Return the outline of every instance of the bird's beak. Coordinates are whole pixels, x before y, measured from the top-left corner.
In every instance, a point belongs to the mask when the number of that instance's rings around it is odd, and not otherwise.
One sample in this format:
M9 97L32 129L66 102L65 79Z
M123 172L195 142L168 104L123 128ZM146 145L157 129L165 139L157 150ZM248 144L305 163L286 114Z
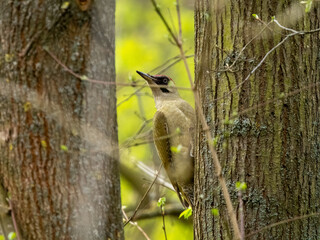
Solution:
M148 74L138 71L136 71L141 77L145 79L148 83L153 84L154 84L156 79L152 76Z

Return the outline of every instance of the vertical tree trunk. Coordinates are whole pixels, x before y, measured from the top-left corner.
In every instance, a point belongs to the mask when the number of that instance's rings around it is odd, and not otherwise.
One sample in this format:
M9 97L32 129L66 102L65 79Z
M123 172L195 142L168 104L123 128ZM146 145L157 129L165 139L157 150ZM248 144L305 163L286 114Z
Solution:
M0 182L8 192L22 237L28 239L123 239L118 160L115 85L100 85L86 81L86 76L108 82L115 82L114 51L114 22L115 2L111 0L102 2L96 1L19 1L1 1L0 28L0 52L3 60L0 66L1 81L0 94L0 125L1 137ZM64 64L77 74L83 76L81 81L63 68L49 53L53 54Z
M264 25L253 18L251 14L256 14L264 21L268 23L273 15L285 26L300 30L307 30L319 28L320 22L320 9L316 6L308 13L304 13L304 6L295 1L220 1L210 1L200 0L196 2L195 17L196 41L196 83L199 89L204 112L213 136L219 138L217 149L219 157L232 199L239 218L239 203L235 186L236 181L246 182L248 188L243 198L244 202L245 234L248 234L265 226L284 220L320 211L320 166L319 157L320 153L319 102L320 97L319 84L319 59L320 43L319 32L312 34L292 37L270 54L264 62L248 81L243 82L250 72L270 50L290 33L282 30L273 23L261 34L251 42L239 56L240 50L262 30ZM232 234L224 200L214 170L211 157L201 126L198 125L198 148L195 174L196 203L194 218L195 239L230 239ZM270 228L246 239L316 239L319 234L319 217L311 217ZM211 215L211 208L218 208L220 212L219 218ZM232 72L228 70L238 56L237 62L232 66ZM230 93L237 85L238 88Z

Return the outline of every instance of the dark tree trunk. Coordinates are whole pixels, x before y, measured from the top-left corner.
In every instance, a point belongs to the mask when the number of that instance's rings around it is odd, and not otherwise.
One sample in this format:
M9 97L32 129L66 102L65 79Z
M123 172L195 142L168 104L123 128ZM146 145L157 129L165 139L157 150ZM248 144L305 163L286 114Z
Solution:
M1 1L0 28L0 51L2 58L0 69L1 79L0 86L0 128L1 136L0 181L7 193L13 206L13 210L23 239L123 239L118 161L115 85L105 85L84 81L87 77L76 78L55 61L49 53L54 54L63 63L79 75L110 82L115 82L114 51L114 22L115 4L113 0L103 1L59 1L55 0L41 1Z
M245 234L248 234L265 226L284 220L320 211L320 150L319 67L320 37L319 32L313 34L292 37L268 56L266 60L247 82L242 82L265 55L270 50L290 33L282 30L273 23L269 26L275 31L267 29L247 46L230 71L224 71L232 64L242 48L257 35L264 25L253 18L251 14L257 14L263 21L269 22L274 15L284 26L300 30L318 29L320 25L320 9L316 4L309 13L304 13L304 6L295 1L212 1L200 0L196 2L195 17L196 43L196 83L199 89L206 119L211 129L212 135L219 138L217 149L234 207L239 217L239 203L235 186L236 181L246 182L248 186L243 198L244 202ZM224 200L216 176L202 128L198 126L198 148L195 174L196 206L194 210L194 223L195 239L230 239L232 234ZM311 217L280 225L251 236L245 239L317 239L319 235L319 217ZM211 208L219 208L220 216L215 218L211 213ZM238 84L238 89L229 94ZM228 119L234 120L231 124Z

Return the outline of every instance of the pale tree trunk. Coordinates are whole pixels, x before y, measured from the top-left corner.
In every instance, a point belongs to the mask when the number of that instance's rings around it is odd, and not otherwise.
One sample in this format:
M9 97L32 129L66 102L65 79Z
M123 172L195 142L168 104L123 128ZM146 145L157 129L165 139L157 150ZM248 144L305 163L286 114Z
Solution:
M243 195L244 207L245 231L246 235L265 226L284 220L320 211L320 108L319 102L320 96L319 86L320 40L319 32L302 36L291 37L267 57L265 61L247 82L242 83L251 71L270 50L290 33L279 28L274 23L267 29L249 44L232 67L232 71L224 71L235 61L241 49L263 29L264 25L253 18L251 14L257 14L262 21L269 22L274 15L284 26L300 30L318 29L320 25L320 8L315 4L309 13L304 13L304 6L297 1L212 1L200 0L196 2L195 17L196 45L196 81L199 91L204 113L213 137L219 136L217 148L218 155L239 222L239 202L235 186L236 181L247 182L248 189ZM198 133L195 176L196 202L194 213L194 225L195 239L231 239L233 234L220 186L214 173L214 168L202 127L198 123ZM245 239L317 239L319 235L319 216L315 216L277 226L247 237ZM211 213L212 208L219 208L220 216L215 218ZM229 94L238 84L238 89Z
M123 233L120 200L120 189L118 159L115 85L106 85L84 81L87 77L76 78L55 60L54 56L76 74L107 82L115 82L114 51L114 22L115 4L113 0L103 1L21 1L1 1L0 28L0 51L2 60L0 66L1 81L0 86L0 129L1 135L0 170L0 183L10 201L22 239L123 239Z

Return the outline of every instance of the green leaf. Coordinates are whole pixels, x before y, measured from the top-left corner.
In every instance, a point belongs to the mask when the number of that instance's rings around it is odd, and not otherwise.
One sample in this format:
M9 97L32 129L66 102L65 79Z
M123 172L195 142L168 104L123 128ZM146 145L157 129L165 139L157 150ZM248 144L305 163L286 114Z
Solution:
M176 133L179 134L181 133L181 129L179 128L180 127L176 128Z
M213 216L218 217L219 215L219 210L217 208L213 208L212 207L211 212L213 215Z
M212 141L213 146L216 147L218 143L219 140L219 136L216 136Z
M157 203L158 208L159 207L163 207L165 205L166 199L167 198L163 197L161 199L160 197Z
M64 10L68 8L70 4L70 2L66 1L62 3L61 8L62 9Z
M29 111L29 110L31 107L31 103L27 101L23 106L25 112Z
M193 208L189 207L187 209L182 212L179 216L180 219L183 215L184 219L188 219L192 214L192 209Z
M255 19L259 19L259 16L256 14L252 14L252 15Z
M301 4L305 4L306 6L305 7L305 11L306 13L310 12L312 6L313 0L308 0L306 1L300 1Z
M81 80L86 81L88 80L88 77L84 75L83 74L80 78Z
M4 235L0 235L0 240L5 240L5 239Z
M180 143L177 147L173 146L170 148L173 153L180 153L182 149L182 145Z
M236 189L239 191L245 191L247 188L247 184L244 182L238 182L240 181L236 182L235 186L236 184Z
M41 140L41 145L43 148L47 148L47 144L45 140Z
M16 239L16 233L14 232L10 232L8 235L8 239L11 240Z
M306 5L305 11L306 13L310 12L312 5L312 1L309 1Z
M12 62L13 60L14 54L5 54L5 61L8 62Z
M67 152L68 151L68 147L65 145L60 145L60 149L63 151Z

